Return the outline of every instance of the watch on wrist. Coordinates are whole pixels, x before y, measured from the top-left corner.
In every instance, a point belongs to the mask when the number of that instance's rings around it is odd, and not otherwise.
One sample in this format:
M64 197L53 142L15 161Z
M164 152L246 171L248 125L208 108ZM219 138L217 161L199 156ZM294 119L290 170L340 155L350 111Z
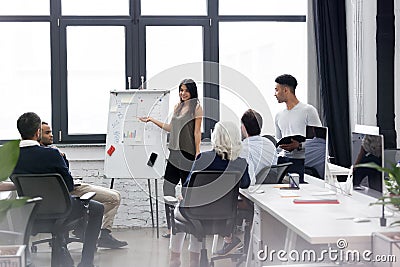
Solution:
M302 143L299 143L299 145L297 149L298 151L302 150Z

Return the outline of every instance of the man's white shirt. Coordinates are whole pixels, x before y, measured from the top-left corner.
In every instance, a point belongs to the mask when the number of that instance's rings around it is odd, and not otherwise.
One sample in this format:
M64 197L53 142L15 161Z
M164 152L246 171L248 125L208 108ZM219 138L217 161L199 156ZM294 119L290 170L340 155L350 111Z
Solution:
M273 143L268 139L264 137L258 135L248 137L242 141L242 150L240 156L241 157L246 159L248 164L248 169L252 186L256 181L256 176L264 167L273 165L277 163L277 154L276 149Z
M314 106L300 102L290 110L286 108L278 113L276 114L275 121L276 137L278 140L284 137L289 136L299 135L306 136L306 125L316 126L320 126L322 125L317 111ZM291 152L285 151L285 156L292 158L305 158L304 150L298 151L294 150Z

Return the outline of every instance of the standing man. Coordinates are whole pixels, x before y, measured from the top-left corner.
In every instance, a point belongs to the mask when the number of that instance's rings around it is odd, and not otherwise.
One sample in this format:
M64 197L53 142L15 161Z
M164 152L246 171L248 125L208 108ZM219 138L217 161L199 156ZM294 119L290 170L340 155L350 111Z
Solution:
M316 109L312 106L308 104L300 102L295 95L295 90L297 86L297 80L292 75L286 74L278 76L275 80L276 84L275 89L275 96L279 103L285 103L287 108L276 114L275 121L276 133L276 137L278 140L284 137L297 135L306 136L306 125L321 126L321 122ZM284 156L278 158L278 163L292 162L293 164L288 168L288 172L298 173L300 177L300 183L304 183L304 163L305 153L303 144L291 138L291 143L278 146L284 150Z
M116 215L121 199L120 193L116 190L94 185L83 183L74 186L74 188L71 192L72 195L81 196L88 192L94 192L97 194L92 198L104 205L104 216L99 239L97 243L99 247L109 248L113 249L122 247L128 244L126 241L120 241L115 238L111 235L111 231L114 219ZM53 142L52 128L46 122L42 122L42 135L39 143L43 146L51 146ZM69 162L66 157L65 153L59 151L65 162L69 169ZM77 230L73 231L79 236L81 231Z
M18 161L13 173L16 174L33 174L58 173L62 176L70 192L74 189L73 179L66 164L60 154L56 149L41 147L38 141L41 134L41 120L39 116L31 111L20 116L17 121L17 127L22 139L20 143L20 153ZM85 231L81 262L77 267L94 267L93 262L96 249L96 244L100 230L104 209L102 204L94 200L90 200L88 210L88 219ZM83 207L83 203L78 199L71 197L72 209L67 220L72 220L83 217L86 211ZM69 267L73 267L74 263L72 258L69 253L65 242L61 248L63 257L61 260L62 266Z

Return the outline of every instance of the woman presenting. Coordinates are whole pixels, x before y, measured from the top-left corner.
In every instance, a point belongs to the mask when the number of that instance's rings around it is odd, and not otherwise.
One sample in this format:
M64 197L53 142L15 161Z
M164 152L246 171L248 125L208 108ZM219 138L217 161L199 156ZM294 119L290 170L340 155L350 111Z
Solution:
M139 119L143 122L151 122L166 131L170 132L169 143L168 148L170 153L165 171L163 188L164 196L176 196L175 189L180 180L183 185L191 169L193 162L198 154L200 153L201 127L203 111L199 101L196 83L191 79L184 79L179 85L179 92L180 102L174 106L173 115L169 124L157 120L151 117L143 117ZM166 216L168 228L168 233L163 234L162 237L170 238L170 222L169 213L166 211ZM169 210L166 204L165 211Z

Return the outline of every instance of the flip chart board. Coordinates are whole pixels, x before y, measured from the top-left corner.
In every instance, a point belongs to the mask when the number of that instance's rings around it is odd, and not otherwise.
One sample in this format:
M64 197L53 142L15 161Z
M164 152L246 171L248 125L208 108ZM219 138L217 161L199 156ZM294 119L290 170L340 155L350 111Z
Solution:
M150 122L146 123L140 121L138 117L150 116L162 122L168 122L169 94L169 90L155 90L148 89L144 90L133 90L111 91L110 96L107 133L106 141L104 175L107 178L149 178L157 179L163 176L165 168L166 158L168 151L166 143L166 132Z

